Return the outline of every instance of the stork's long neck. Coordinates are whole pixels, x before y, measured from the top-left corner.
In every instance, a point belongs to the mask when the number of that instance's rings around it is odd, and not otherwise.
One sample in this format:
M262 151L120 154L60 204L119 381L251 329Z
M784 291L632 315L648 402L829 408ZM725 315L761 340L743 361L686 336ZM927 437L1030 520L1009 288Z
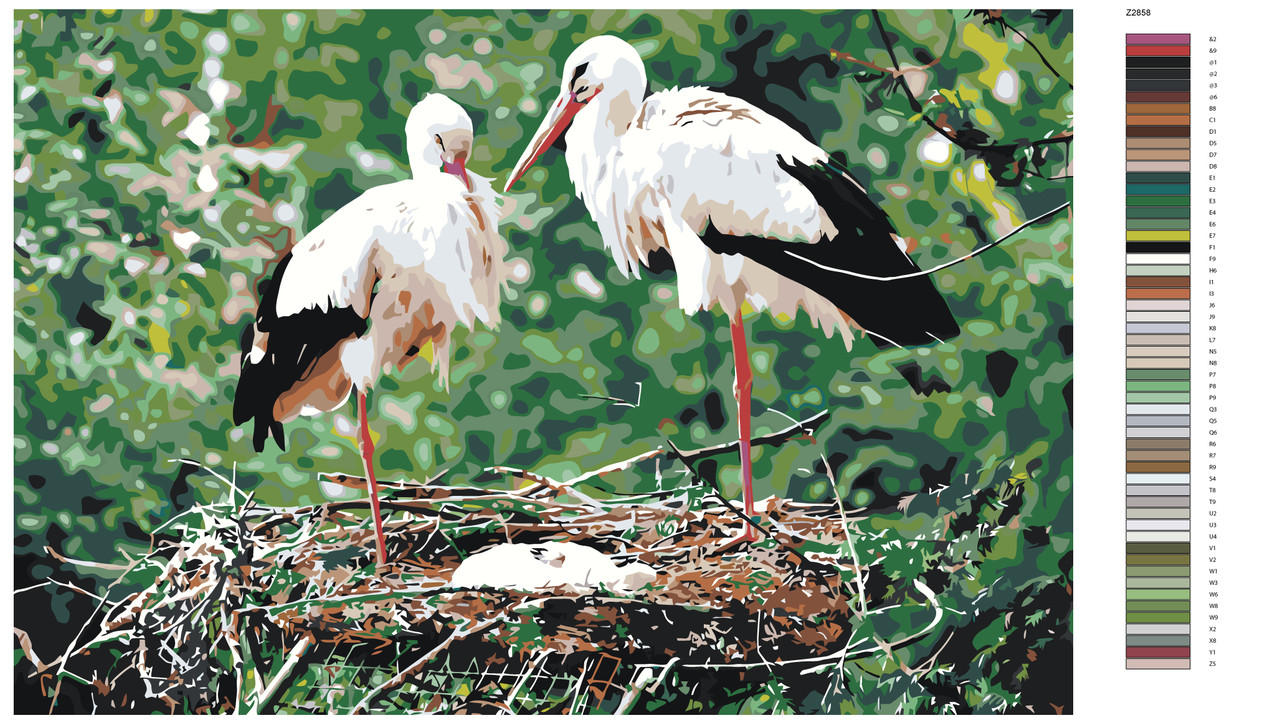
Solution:
M621 92L610 94L603 92L595 98L579 113L565 135L566 155L571 179L579 196L583 197L595 217L595 209L589 199L592 194L604 189L601 184L607 180L611 160L615 155L623 137L637 116L641 92L625 87Z

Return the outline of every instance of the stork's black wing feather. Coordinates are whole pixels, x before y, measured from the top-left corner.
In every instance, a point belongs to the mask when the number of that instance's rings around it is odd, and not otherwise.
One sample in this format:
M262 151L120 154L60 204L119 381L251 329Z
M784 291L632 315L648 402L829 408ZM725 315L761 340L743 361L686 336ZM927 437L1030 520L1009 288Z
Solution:
M281 449L285 449L283 426L273 415L275 401L297 382L306 379L322 356L346 338L365 334L369 322L349 306L324 310L313 307L282 317L276 315L279 286L292 258L290 253L284 257L274 271L259 287L260 302L256 319L246 325L241 337L241 373L234 396L233 419L236 426L254 419L253 445L258 452L262 451L269 434ZM266 354L255 363L249 357L256 337L261 334L267 334Z
M739 253L825 297L870 333L878 347L923 345L955 337L960 331L947 305L927 275L891 281L876 281L840 272L849 271L865 276L892 277L920 271L914 261L897 245L891 220L843 170L829 161L810 166L778 157L779 165L811 192L837 230L836 238L823 238L815 243L801 243L760 236L732 236L720 233L712 219L700 237L711 250L726 254Z

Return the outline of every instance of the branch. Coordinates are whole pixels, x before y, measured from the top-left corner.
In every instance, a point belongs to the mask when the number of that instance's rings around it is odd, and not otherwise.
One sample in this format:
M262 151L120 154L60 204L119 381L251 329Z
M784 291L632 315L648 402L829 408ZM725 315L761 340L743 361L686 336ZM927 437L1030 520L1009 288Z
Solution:
M1017 34L1033 49L1040 58L1047 69L1048 69L1057 77L1064 80L1067 84L1069 89L1073 90L1073 86L1071 82L1066 80L1052 65L1044 55L1038 48L1025 34L1013 27L1000 15L996 19L1000 26Z
M738 440L685 452L678 449L667 440L669 447L650 450L636 455L625 460L586 472L564 483L572 485L597 477L626 469L641 462L661 456L669 461L679 459L691 462L737 450L739 446ZM778 446L792 439L795 433L801 431L808 435L812 435L818 427L830 418L830 410L824 411L777 432L751 439L751 446L761 445Z
M780 431L754 438L750 440L751 447L762 444L773 446L778 446L790 440L796 432L802 431L807 435L812 435L820 425L829 420L831 415L830 410L825 410L817 414ZM697 461L701 459L731 451L737 451L740 442L736 441L685 452L677 450L672 446L672 451L667 453L667 459L681 458L691 461Z
M866 594L861 574L862 570L849 527L842 501L842 497L832 471L832 467L826 455L822 453L821 458L824 466L824 470L831 486L831 493L837 504L840 514L843 531L845 535L848 550L853 563L859 603L858 608L855 612L859 619L866 618Z
M230 138L240 130L228 119L227 124L230 129L227 140L228 144L237 147L267 148L271 146L270 128L283 105L273 103L274 95L268 97L263 127L253 139L246 142L235 142Z
M883 43L893 63L893 69L884 71L892 74L895 82L908 100L913 110L921 115L924 122L949 141L966 151L977 153L1003 153L1010 156L1016 148L1026 145L1036 146L1051 143L1069 143L1074 137L1069 133L1060 135L1051 139L996 145L981 145L963 139L953 131L945 128L923 113L924 108L907 87L903 74L895 55L891 41L881 19L879 11L872 12ZM1046 66L1060 78L1062 77L1045 61Z
M833 57L837 59L862 65L871 69L897 77L904 75L908 71L904 70L882 68L871 63L854 57L852 54L832 48L830 51ZM932 61L920 66L909 67L908 70L923 70L931 67L935 65L940 61L941 57L935 57Z
M862 65L871 69L896 76L900 75L900 71L896 71L892 69L882 68L871 63L857 58L850 53L831 48L830 52L833 58Z
M24 655L34 666L37 674L41 673L48 669L53 664L46 664L41 661L34 649L28 633L20 628L14 627L14 634ZM60 662L55 659L54 663Z
M609 401L616 405L624 406L632 408L635 408L637 405L615 397L600 395L579 395L580 398L598 400Z
M282 667L266 686L262 688L257 699L248 712L249 715L259 714L260 709L268 704L288 675L302 659L314 641L310 633L304 633L301 639L290 651Z
M902 89L913 109L918 113L922 112L923 108L906 85L900 67L893 49L893 45L883 24L878 10L873 10L872 14L886 49L894 66L893 74L895 82Z
M790 552L803 562L808 561L803 556L793 550L783 547L772 534L750 517L740 511L726 498L722 494L713 482L704 478L691 463L693 461L679 452L671 442L667 440L668 444L679 460L685 465L695 478L703 483L711 494L721 501L721 503L735 515L743 520L748 524L761 532L764 537L771 540L783 550Z
M456 628L448 638L391 679L369 692L351 712L355 714L368 713L370 704L377 696L401 686L455 642L486 630L504 619L500 616L488 620L476 626L469 628Z
M570 483L562 483L544 476L521 469L505 466L494 466L485 468L484 472L494 474L506 474L522 479L526 479L546 486L558 492L566 494L597 511L601 509L601 504L594 499L574 489Z
M1027 228L1046 220L1069 207L1072 202L1067 202L1035 218L1025 222L997 240L989 243L963 256L944 263L933 268L894 276L873 276L821 264L788 250L784 250L788 254L824 270L865 280L889 282L929 275L975 257L1002 243Z
M130 568L128 565L123 565L117 564L78 560L66 557L51 547L45 545L45 549L51 556L60 561L80 567L84 567L114 571L124 571Z

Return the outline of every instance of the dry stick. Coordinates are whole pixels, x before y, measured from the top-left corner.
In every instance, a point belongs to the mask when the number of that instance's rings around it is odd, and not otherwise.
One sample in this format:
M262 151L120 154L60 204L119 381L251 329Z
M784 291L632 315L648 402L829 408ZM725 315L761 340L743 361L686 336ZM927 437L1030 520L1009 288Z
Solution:
M997 246L1027 228L1044 221L1070 206L1072 202L1068 201L1043 214L1023 223L1002 237L962 256L929 269L892 276L876 276L863 274L849 270L827 266L813 261L788 250L788 254L824 270L866 280L888 282L929 275L971 259Z
M907 668L905 672L914 675L930 670L933 666L943 650L949 643L954 636L954 630L947 637L935 653L927 660L919 666L912 668Z
M581 397L579 398L597 400L608 401L615 405L626 406L634 409L637 405L615 397L602 395L578 395Z
M613 472L625 469L645 460L661 457L672 460L682 457L686 460L693 461L737 450L739 446L739 440L684 452L677 449L668 439L669 450L658 449L650 450L627 459L583 474L570 480L564 484L574 484ZM782 430L751 439L752 446L759 445L779 446L790 439L798 430L812 435L820 425L829 419L831 415L829 409Z
M841 663L849 657L859 657L879 651L888 652L904 646L928 634L941 622L944 614L943 608L939 605L936 595L918 579L913 581L916 588L924 595L935 610L935 617L930 623L920 630L913 634L891 643L880 641L874 646L850 653L846 649L841 656ZM801 674L824 671L832 663L825 662L811 668L801 671Z
M500 465L487 468L483 471L499 474L505 474L539 483L575 498L580 502L596 510L602 509L600 503L568 485L538 474L516 468Z
M33 647L29 634L23 630L14 626L14 633L18 640L20 646L23 653L33 665L36 670L33 676L43 672L51 666L42 662Z
M57 679L48 714L52 715L58 699L67 661L74 655L73 650L80 652L75 647L76 643L107 602L109 593L120 580L140 562L149 559L150 555L147 555L130 564L127 569L122 572L120 577L108 584L97 606L69 643L55 674Z
M367 713L369 706L377 696L401 686L411 677L416 674L450 646L454 642L485 630L502 621L504 617L500 616L488 620L470 629L458 628L444 641L394 677L384 683L373 690L352 710L352 714Z
M512 687L509 695L506 701L506 705L510 708L517 702L517 698L521 688L532 674L541 666L553 651L549 648L544 648L538 655L533 658Z
M825 454L821 454L821 458L823 462L825 471L832 488L832 494L838 505L841 517L842 525L849 551L854 563L855 578L857 585L860 611L858 617L862 620L866 615L866 596L861 575L861 567L849 529L847 520L838 488L832 472L830 463Z
M571 486L610 473L623 470L649 459L664 457L669 460L678 458L690 462L737 450L740 442L735 441L684 452L675 447L670 440L666 439L669 448L649 450L622 461L589 471L562 483L524 470L502 466L486 468L486 472L508 474L542 484L571 495L591 505L597 510L601 508L595 500L573 490ZM752 439L752 445L778 446L787 441L799 430L812 435L819 426L831 417L829 409L782 430Z
M315 640L309 633L304 633L301 639L290 651L282 667L261 692L260 696L250 710L249 715L257 714L262 706L266 706L274 696L282 683L288 675L303 657Z
M114 571L124 571L130 568L128 565L122 565L110 563L102 563L90 561L78 560L66 557L58 552L50 546L45 546L45 550L53 557L58 560L75 566Z
M752 519L737 509L729 500L725 498L711 481L707 480L695 469L687 458L680 454L679 450L667 439L668 444L681 462L689 469L696 479L704 484L710 493L720 500L724 506L740 518L758 530L767 538L773 541L779 549L791 555L798 561L797 568L802 568L813 565L813 562L795 550L784 546L770 533ZM833 596L835 593L826 582L825 577L818 573L818 580Z
M668 438L664 438L671 450L693 475L696 479L704 484L709 492L722 502L731 512L753 527L760 531L762 535L778 544L779 548L795 554L800 560L806 560L801 555L785 548L762 526L740 511L726 498L722 495L713 482L705 479L693 466L690 460L683 455Z
M871 69L897 77L903 75L905 71L894 69L890 69L882 68L872 63L857 58L847 52L831 48L830 52L838 59L862 65ZM935 57L933 60L922 66L915 66L909 69L921 70L929 68L936 64L940 61L941 57Z

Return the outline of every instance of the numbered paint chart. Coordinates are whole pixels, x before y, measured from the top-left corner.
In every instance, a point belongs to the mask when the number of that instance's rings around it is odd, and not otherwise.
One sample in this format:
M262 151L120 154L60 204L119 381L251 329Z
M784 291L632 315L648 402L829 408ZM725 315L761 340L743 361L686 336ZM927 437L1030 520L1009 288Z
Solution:
M1130 669L1191 669L1191 249L1191 43L1189 34L1128 34L1126 48L1126 578L1126 667Z

